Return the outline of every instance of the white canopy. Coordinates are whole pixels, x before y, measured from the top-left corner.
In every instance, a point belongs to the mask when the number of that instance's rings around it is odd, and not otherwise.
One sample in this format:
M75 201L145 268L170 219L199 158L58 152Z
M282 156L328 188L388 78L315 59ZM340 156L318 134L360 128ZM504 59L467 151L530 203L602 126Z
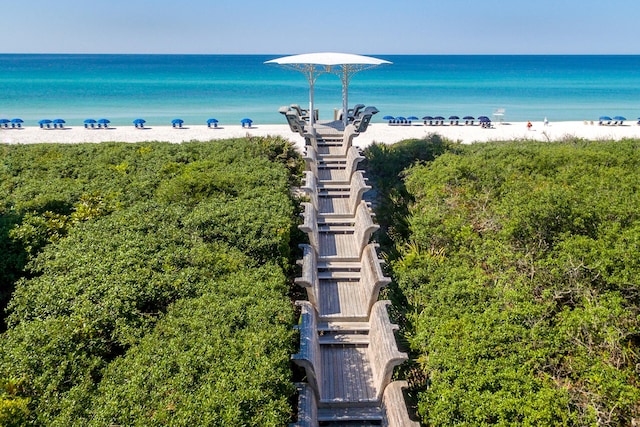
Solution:
M310 124L313 129L314 113L314 103L313 99L314 87L315 82L318 76L325 73L330 73L338 75L341 79L342 83L343 105L343 122L346 127L348 119L347 113L348 107L348 86L350 79L356 72L386 64L390 64L392 62L372 57L345 53L325 52L286 56L264 62L267 64L275 64L304 73L309 81L310 89Z
M391 63L388 61L372 57L345 53L325 52L319 53L313 53L294 55L279 58L267 61L264 63L273 63L281 65L305 65L309 64L325 66L354 65L376 66Z

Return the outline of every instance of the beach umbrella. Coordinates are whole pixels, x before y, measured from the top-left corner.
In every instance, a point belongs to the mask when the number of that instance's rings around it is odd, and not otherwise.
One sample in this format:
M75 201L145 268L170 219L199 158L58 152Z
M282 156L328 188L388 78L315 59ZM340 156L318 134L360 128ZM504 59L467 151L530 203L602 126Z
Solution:
M472 116L466 116L462 118L465 120L474 120L476 119Z
M393 116L387 115L383 117L383 120L393 120L396 118Z
M246 127L251 127L253 121L249 118L243 118L242 120L241 118L241 123L242 127L248 126Z
M110 120L102 118L97 121L99 129L101 127L107 128L110 122Z
M177 127L175 126L181 127L184 122L182 119L173 119L171 122L173 127Z
M24 121L22 119L18 118L15 118L11 120L12 127L15 127L17 124L17 127L21 127L21 125Z
M93 128L96 122L96 120L94 119L87 119L85 120L84 121L84 127L87 128L90 126Z
M611 121L612 119L611 117L607 116L600 116L599 119L601 121Z
M61 127L59 128L63 128L65 123L66 123L65 120L61 119L57 118L59 119L54 119L52 122L54 125L55 128L58 124Z
M10 123L10 120L8 119L0 119L0 125L3 125L4 127L8 127L8 123Z
M42 129L45 125L48 127L50 127L50 125L52 122L52 120L46 119L42 119L44 120L40 120L38 123Z
M421 120L418 117L414 116L411 116L407 117L407 120L413 121L417 120Z
M482 127L485 128L490 128L491 126L491 120L489 117L485 116L481 116L477 118L481 124Z
M621 121L628 120L625 117L621 116L616 116L612 119L617 121Z
M143 127L146 122L144 119L138 118L133 121L134 126L137 127Z
M218 120L214 118L211 118L207 120L207 123L208 127L212 127L210 126L213 125L213 127L217 127L217 126L219 122Z
M346 128L348 121L348 84L353 75L358 72L385 64L391 64L391 62L372 57L366 56L343 53L327 52L322 52L287 56L267 61L266 64L276 64L286 68L301 72L307 77L309 84L309 108L310 116L309 123L313 132L315 132L314 123L314 88L315 82L319 75L327 73L338 75L342 81L343 123Z
M455 116L451 116L450 115L449 120L458 120L460 119L459 116L457 116L453 115Z

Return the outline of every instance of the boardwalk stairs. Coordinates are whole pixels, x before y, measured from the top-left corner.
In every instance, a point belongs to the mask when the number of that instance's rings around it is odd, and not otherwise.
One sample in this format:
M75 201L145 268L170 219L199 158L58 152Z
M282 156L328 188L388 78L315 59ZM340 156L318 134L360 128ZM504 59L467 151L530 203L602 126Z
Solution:
M394 333L398 326L391 323L387 309L391 302L378 300L380 290L391 281L383 274L376 244L370 242L372 235L378 228L368 203L363 200L363 195L369 188L363 171L356 168L363 157L352 141L362 130L357 123L346 126L319 126L309 130L300 119L287 117L293 130L304 135L306 143L306 169L303 190L310 200L304 203L303 224L299 227L308 235L309 244L302 244L301 274L295 282L306 290L308 301L296 301L301 313L298 327L300 338L299 352L291 358L304 372L306 381L298 384L298 419L290 427L331 426L368 426L413 427L420 425L409 418L403 390L408 386L405 381L392 381L393 369L407 360L407 355L399 351Z

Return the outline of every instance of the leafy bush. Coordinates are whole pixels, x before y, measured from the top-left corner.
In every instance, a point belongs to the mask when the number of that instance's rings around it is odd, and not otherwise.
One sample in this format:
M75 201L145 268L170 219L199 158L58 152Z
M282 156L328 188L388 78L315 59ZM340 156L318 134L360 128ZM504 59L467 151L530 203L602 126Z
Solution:
M569 141L552 145L540 143L495 143L456 147L426 164L420 164L408 169L405 182L409 197L415 201L409 210L407 235L393 234L398 256L392 263L393 274L408 304L402 312L407 317L404 333L410 344L416 366L409 374L418 393L418 409L423 422L429 425L577 425L624 426L640 420L640 386L637 369L640 359L640 295L637 278L640 274L640 141L604 142Z
M261 138L210 143L166 144L119 144L43 145L3 147L1 170L6 198L2 206L2 249L7 251L1 283L5 298L11 295L6 318L7 331L0 336L0 378L19 378L20 387L0 395L0 420L12 418L15 425L105 425L117 422L132 425L220 425L284 425L291 412L289 400L294 391L291 384L288 359L292 351L293 312L288 295L291 236L298 220L289 185L297 180L301 160L290 145L281 139Z

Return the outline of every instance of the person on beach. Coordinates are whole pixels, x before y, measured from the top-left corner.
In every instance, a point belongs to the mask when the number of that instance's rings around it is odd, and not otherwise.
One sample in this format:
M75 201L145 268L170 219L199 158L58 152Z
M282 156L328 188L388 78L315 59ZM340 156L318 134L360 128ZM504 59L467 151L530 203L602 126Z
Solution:
M529 120L527 123L527 126L528 130L531 130L532 126L532 124Z
M548 126L548 120L546 116L544 119L544 125L545 127Z

